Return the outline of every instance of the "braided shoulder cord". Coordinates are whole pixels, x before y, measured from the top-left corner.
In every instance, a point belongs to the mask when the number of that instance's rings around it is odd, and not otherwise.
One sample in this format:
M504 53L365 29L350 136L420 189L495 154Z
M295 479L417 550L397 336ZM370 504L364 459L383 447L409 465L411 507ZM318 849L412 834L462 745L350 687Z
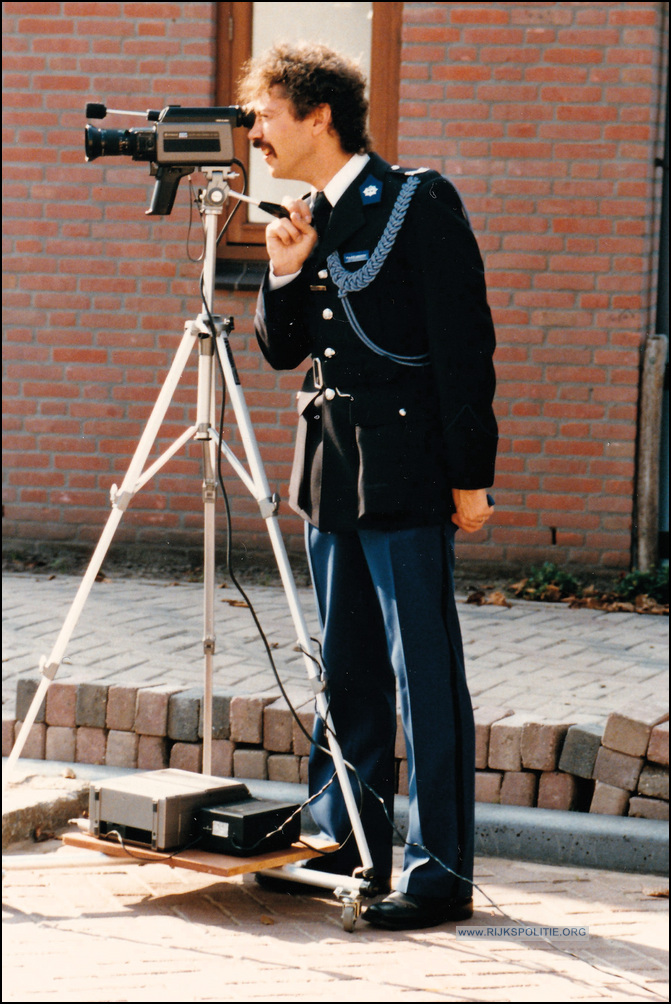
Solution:
M376 278L394 244L399 231L403 223L412 197L420 182L420 177L410 176L401 188L384 231L372 255L363 267L354 272L349 272L344 269L337 251L332 252L327 259L331 277L336 285L347 317L355 333L367 348L375 353L401 365L417 367L429 365L429 353L413 356L404 356L392 353L376 345L365 333L358 322L348 298L348 293L362 291Z
M354 272L349 272L344 269L337 251L328 256L327 260L332 278L337 286L341 298L349 293L359 291L365 288L376 278L395 242L415 190L420 183L419 176L410 176L401 188L384 231L372 255L363 267Z

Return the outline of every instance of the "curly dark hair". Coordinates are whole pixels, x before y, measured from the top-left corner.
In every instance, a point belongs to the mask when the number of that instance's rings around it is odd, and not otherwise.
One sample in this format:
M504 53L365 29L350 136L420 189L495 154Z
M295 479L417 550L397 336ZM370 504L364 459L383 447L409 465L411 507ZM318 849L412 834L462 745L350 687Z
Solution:
M291 102L297 119L302 120L319 105L328 104L331 109L332 123L345 153L370 152L371 140L367 130L368 101L365 96L365 77L353 61L322 44L278 42L264 54L246 62L238 86L239 99L244 106L253 107L255 100L275 86L280 87Z

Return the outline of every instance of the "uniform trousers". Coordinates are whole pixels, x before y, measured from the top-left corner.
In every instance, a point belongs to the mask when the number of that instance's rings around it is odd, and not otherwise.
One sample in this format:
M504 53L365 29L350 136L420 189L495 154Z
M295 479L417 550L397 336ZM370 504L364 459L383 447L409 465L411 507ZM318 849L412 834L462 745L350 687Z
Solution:
M409 830L398 891L421 895L462 899L471 897L474 833L475 734L472 707L466 681L460 629L454 596L454 523L401 530L366 530L326 533L306 523L306 546L323 634L323 657L334 728L345 758L383 800L392 819L395 781L396 687L399 694L407 754L409 798ZM324 835L345 845L335 855L309 863L313 867L348 875L361 863L339 785L336 780L311 806L313 817ZM392 876L392 830L380 803L365 788L362 795L355 774L350 773L377 876ZM309 763L309 794L315 794L334 774L331 757L312 746ZM323 722L316 718L313 739L325 745ZM427 853L426 849L460 876L459 880Z

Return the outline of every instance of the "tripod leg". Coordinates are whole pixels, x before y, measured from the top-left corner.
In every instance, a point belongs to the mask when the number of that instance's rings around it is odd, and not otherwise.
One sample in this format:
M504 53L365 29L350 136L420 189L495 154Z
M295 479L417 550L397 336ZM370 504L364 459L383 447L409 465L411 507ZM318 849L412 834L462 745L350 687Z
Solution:
M204 519L204 636L203 640L204 656L203 730L203 758L202 773L208 775L212 774L212 706L213 684L213 658L215 650L214 610L215 566L215 518L216 486L211 459L211 442L207 441L203 443L204 478L203 483Z
M364 870L372 869L373 864L343 756L336 738L328 710L326 698L316 661L312 659L313 647L276 514L276 506L272 503L271 494L251 421L237 373L234 368L227 337L219 336L217 340L217 348L224 372L231 403L233 407L256 491L256 497L266 524L294 624L304 655L305 666L315 694L317 711L328 726L326 730L327 739Z
M164 418L196 338L191 327L187 325L171 367L150 416L120 489L115 498L112 510L49 658L41 663L42 678L8 760L3 779L3 792L23 749L29 733L52 681L56 676L60 663L123 514L134 493L136 485Z

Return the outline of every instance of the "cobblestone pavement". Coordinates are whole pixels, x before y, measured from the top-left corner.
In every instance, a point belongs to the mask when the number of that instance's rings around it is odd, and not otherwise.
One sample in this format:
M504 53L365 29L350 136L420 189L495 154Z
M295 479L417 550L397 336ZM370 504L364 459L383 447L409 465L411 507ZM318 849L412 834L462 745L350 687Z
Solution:
M628 699L661 701L668 693L668 617L569 608L563 604L514 601L511 607L459 604L469 686L475 705L501 705L550 717L570 717L572 721L600 721ZM57 677L145 685L173 683L195 686L202 682L202 585L121 578L94 583ZM40 655L48 656L80 580L68 574L50 577L24 573L3 575L3 710L13 714L17 678L36 676ZM215 685L240 694L275 693L274 681L248 609L228 603L239 594L230 586L216 589L217 653L215 657ZM277 666L291 690L309 697L302 657L294 651L295 637L283 590L275 586L251 586L247 589L274 650ZM310 589L299 590L311 632L319 632Z
M512 608L459 604L470 691L475 705L491 704L573 721L603 721L609 712L628 700L668 699L668 618L569 609L564 605L513 601ZM202 585L121 578L95 583L71 641L58 677L149 685L168 682L196 686L202 681ZM20 574L3 575L3 711L13 715L17 677L37 677L40 654L48 656L80 581L79 577ZM217 652L215 658L215 685L240 694L277 693L273 677L249 611L230 604L239 594L231 586L216 589ZM294 650L296 638L283 591L275 586L255 586L247 589L275 651L277 664L292 692L309 694L302 656ZM311 630L319 629L310 589L299 590Z
M513 918L527 923L590 925L590 942L569 948L578 959L544 943L457 942L454 923L421 932L384 933L359 920L353 934L343 933L336 901L264 892L250 878L223 881L162 865L114 865L73 870L9 871L3 882L4 1001L328 1001L637 1001L665 999L668 901L650 896L664 884L654 878L480 858L476 860L476 881ZM501 917L476 890L474 924L501 923ZM610 975L592 967L588 962L609 970Z

